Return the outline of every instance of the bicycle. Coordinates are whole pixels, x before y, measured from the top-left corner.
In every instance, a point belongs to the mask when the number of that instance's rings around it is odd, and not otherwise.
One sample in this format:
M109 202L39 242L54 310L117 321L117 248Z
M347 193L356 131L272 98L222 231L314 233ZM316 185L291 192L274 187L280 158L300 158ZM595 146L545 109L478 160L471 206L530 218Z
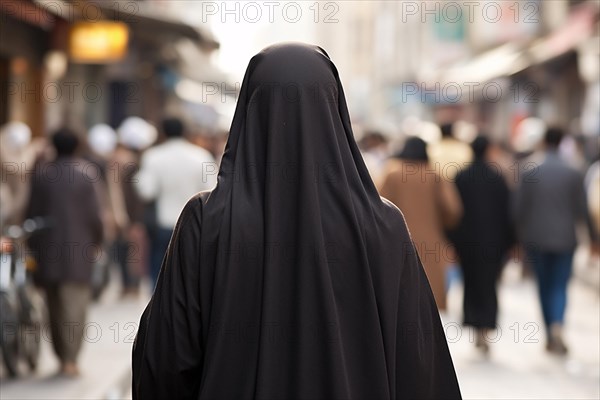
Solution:
M40 350L44 303L42 298L33 285L31 277L34 262L33 258L24 255L23 247L27 238L49 225L44 218L27 219L22 226L14 225L7 227L4 233L3 244L0 248L0 348L2 352L2 357L9 376L14 377L19 376L19 364L21 360L25 361L30 371L35 371L38 364Z

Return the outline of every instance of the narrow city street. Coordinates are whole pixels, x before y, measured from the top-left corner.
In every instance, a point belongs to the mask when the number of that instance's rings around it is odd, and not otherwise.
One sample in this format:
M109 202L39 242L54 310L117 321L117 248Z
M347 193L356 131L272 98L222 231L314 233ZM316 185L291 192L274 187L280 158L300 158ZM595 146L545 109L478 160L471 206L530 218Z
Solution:
M475 349L473 331L460 325L462 290L460 283L453 285L449 295L449 310L444 316L444 325L465 399L489 398L494 399L598 399L600 395L600 349L597 337L600 326L600 298L597 288L576 277L570 285L566 335L570 351L569 356L564 359L548 355L544 349L544 339L534 281L521 279L519 267L513 264L505 270L500 291L500 331L489 336L493 342L489 356L485 357ZM4 400L21 399L119 399L130 397L130 356L135 327L144 304L140 301L117 299L116 293L107 293L103 301L91 309L85 345L81 355L82 377L77 380L66 380L54 376L57 366L48 342L44 341L41 364L37 375L17 380L1 379L0 398Z
M474 399L600 400L600 0L329 1L77 0L0 0L0 369L0 400L104 400L192 398L235 399ZM155 287L156 295L139 328L140 320ZM464 321L495 329L483 330L462 325ZM424 269L416 272L415 247Z

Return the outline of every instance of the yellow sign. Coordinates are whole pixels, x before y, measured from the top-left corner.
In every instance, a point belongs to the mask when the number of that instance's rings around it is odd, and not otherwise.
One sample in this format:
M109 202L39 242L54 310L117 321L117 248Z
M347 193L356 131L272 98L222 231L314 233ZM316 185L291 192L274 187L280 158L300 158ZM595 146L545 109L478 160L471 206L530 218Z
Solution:
M126 54L127 50L128 36L128 30L127 25L121 22L101 21L95 22L77 22L71 26L69 38L69 50L71 58L74 62L87 63L108 63L121 60Z

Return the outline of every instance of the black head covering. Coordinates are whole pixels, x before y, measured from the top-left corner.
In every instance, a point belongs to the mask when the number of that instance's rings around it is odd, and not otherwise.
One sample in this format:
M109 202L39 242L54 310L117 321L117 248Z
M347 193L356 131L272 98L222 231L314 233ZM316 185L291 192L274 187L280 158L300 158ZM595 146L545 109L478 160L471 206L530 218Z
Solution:
M394 157L409 161L417 161L428 162L427 146L426 142L422 139L417 137L411 137L406 140L403 149Z
M562 128L553 126L547 129L545 134L544 141L547 146L551 148L558 148L564 136L564 131Z
M251 59L243 83L216 187L211 193L191 200L183 211L170 244L155 293L142 318L134 351L133 368L134 398L247 399L337 399L460 398L460 392L433 297L400 211L380 198L370 178L353 137L343 92L336 68L321 48L300 44L286 44L268 47Z
M55 132L52 136L52 142L53 146L56 150L57 156L73 156L76 152L79 145L79 140L77 136L74 132L67 128L61 128Z
M489 139L483 135L479 135L471 142L471 147L473 151L474 157L477 160L483 160L485 156L486 152L489 147L490 143Z

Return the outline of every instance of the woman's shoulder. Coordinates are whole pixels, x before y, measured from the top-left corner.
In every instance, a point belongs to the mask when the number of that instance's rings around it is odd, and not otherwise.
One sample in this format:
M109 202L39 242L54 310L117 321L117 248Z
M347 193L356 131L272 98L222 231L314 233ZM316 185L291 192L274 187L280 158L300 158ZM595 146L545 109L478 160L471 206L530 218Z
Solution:
M183 208L178 219L175 230L179 232L183 235L187 235L191 233L196 234L198 233L202 225L203 215L203 209L208 197L210 196L210 192L200 192L189 199Z
M184 207L182 211L182 216L191 216L195 215L196 216L201 217L203 208L211 194L211 191L203 191L196 194L189 199Z
M406 223L404 215L400 208L393 203L393 202L389 200L384 197L380 196L380 198L383 204L383 218L391 223L396 224L402 228L406 227Z
M202 191L197 193L189 199L187 205L192 206L201 206L205 205L212 193L212 189L207 191Z
M389 215L397 215L403 218L403 215L401 211L393 202L382 196L380 196L380 198L384 205L384 208Z

